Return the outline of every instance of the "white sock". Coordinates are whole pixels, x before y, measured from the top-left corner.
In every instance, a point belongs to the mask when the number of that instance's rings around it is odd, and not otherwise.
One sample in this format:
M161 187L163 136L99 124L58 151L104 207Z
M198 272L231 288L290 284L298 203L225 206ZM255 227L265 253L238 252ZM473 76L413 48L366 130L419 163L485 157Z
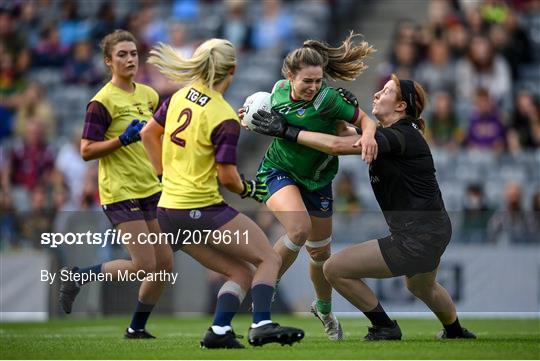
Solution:
M252 323L251 325L251 328L255 328L266 325L267 324L269 324L273 322L270 320L262 320L255 324L256 323Z
M215 325L211 326L213 332L218 335L223 335L228 331L232 330L232 327L230 326L218 326Z

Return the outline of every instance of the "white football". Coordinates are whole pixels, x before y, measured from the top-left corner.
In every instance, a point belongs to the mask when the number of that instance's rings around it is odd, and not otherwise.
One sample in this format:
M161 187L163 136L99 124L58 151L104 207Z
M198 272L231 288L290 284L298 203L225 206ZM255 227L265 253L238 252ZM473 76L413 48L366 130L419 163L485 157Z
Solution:
M271 113L271 94L267 92L256 92L246 98L243 107L245 110L244 116L242 120L243 125L247 126L249 129L253 129L252 121L253 119L253 115L259 110L263 110Z

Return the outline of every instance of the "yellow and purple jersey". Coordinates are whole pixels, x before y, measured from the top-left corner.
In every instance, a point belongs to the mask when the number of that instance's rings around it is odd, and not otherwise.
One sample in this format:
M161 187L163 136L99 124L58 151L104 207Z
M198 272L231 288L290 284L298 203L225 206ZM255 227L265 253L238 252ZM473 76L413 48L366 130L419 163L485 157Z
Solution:
M164 127L162 158L163 170L163 189L161 198L158 206L173 209L192 209L222 203L224 199L219 192L217 176L217 163L236 164L236 147L240 131L240 122L236 113L219 92L210 89L200 83L196 83L178 90L169 100L164 102L153 118Z
M139 83L134 83L136 89L131 93L123 90L108 82L92 99L88 105L82 138L95 141L102 141L116 138L123 132L133 119L148 121L158 106L159 97L156 91L150 87ZM104 156L99 159L99 191L101 204L105 205L129 199L145 198L160 191L161 187L142 143L137 142L122 147Z

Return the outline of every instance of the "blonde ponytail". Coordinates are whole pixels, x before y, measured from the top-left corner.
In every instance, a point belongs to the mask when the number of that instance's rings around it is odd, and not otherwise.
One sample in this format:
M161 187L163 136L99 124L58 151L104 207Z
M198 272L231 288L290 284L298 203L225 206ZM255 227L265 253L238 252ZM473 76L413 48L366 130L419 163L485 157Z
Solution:
M192 83L200 80L204 85L210 88L215 84L223 80L231 68L236 65L236 59L234 46L228 40L220 39L211 39L201 44L195 51L191 58L185 58L168 45L160 43L151 49L148 63L155 65L160 72L173 81L183 83Z

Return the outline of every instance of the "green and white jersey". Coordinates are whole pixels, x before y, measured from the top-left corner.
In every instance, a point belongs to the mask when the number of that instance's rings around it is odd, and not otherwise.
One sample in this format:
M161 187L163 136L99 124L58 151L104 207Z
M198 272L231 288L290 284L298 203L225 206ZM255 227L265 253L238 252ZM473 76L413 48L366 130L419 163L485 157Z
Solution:
M292 99L290 81L286 80L280 80L274 86L271 97L272 109L277 111L284 116L288 124L310 131L336 135L336 121L343 120L350 122L354 121L357 115L357 108L347 102L342 98L337 90L323 83L317 95L310 101L301 100L297 101ZM338 158L308 147L283 139L276 138L270 145L260 166L257 175L260 180L265 181L268 173L271 169L277 169L287 173L300 185L310 191L317 190L331 183L338 170Z

